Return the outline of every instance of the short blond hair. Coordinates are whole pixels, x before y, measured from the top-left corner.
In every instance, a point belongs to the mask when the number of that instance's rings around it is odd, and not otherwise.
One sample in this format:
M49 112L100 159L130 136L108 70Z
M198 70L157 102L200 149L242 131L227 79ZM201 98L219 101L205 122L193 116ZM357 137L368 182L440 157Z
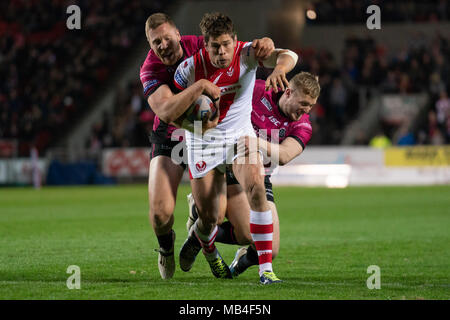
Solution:
M304 94L308 95L315 99L319 97L321 88L320 87L319 80L318 76L316 76L308 72L300 72L293 77L289 82L290 86L293 90L297 89L301 90Z
M147 39L151 39L149 37L149 33L151 29L155 29L164 23L168 23L174 27L176 28L176 26L174 22L167 14L163 13L155 13L151 15L150 15L146 21L145 26L145 32Z

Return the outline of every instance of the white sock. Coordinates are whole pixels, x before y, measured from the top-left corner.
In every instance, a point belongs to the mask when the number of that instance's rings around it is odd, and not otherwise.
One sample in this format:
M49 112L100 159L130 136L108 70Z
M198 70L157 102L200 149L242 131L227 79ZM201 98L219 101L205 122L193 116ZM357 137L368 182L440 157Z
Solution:
M264 271L272 272L272 252L273 230L272 212L270 210L262 212L257 212L250 209L250 229L251 235L255 245L258 255L259 267L259 271L260 277Z
M217 225L215 226L210 234L206 235L200 232L198 226L198 221L200 220L197 220L194 225L194 232L201 245L203 249L203 253L208 257L212 257L216 258L218 256L218 252L215 246L215 239L217 235L218 229Z

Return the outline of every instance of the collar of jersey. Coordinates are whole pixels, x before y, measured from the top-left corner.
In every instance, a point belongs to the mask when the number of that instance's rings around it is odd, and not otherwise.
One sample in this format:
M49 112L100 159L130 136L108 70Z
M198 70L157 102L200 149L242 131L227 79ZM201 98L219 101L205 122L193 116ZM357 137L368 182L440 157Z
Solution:
M233 58L229 66L225 68L218 68L213 65L212 64L209 55L209 54L205 47L204 49L204 55L206 62L207 70L209 74L210 70L214 71L210 74L213 74L218 71L224 72L234 65L236 58L237 55L236 54L239 47L241 43L240 41L237 41L237 44L234 50L233 57Z

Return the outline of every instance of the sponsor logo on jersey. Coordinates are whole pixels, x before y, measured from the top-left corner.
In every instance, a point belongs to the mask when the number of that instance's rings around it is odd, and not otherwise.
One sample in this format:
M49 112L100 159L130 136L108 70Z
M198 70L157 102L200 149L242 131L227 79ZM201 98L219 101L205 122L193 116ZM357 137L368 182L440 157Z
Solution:
M232 86L222 87L220 93L221 91L221 94L233 92L239 90L241 87L241 85L230 85Z
M232 76L234 72L234 68L232 67L227 71L227 75L230 77L232 77Z
M284 137L286 133L286 129L285 128L281 128L279 131L279 137L282 138Z
M271 122L277 126L280 126L281 124L281 123L278 119L273 116L270 116L269 119Z
M200 161L196 163L196 167L199 172L203 172L206 168L206 162L204 161Z
M261 101L269 111L272 111L273 107L272 109L272 106L268 100L264 97L262 97Z
M183 66L183 68L186 68L188 66L188 62L186 60Z
M152 87L158 83L158 80L154 79L149 81L148 81L144 83L144 93L150 89Z
M178 85L182 86L184 88L188 87L187 86L187 80L182 76L181 72L177 69L176 73L175 74L175 81L176 81Z

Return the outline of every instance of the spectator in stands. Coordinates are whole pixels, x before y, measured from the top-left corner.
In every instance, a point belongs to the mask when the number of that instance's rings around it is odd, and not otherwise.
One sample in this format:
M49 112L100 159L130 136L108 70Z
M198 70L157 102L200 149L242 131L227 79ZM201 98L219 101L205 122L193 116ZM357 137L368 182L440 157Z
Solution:
M392 144L391 140L386 136L382 130L379 130L377 134L370 140L369 144L371 147L384 149L385 148L390 147Z
M387 73L387 76L383 81L380 86L380 88L383 92L388 93L395 93L397 90L397 83L396 74L393 70L389 70Z
M315 9L317 13L317 19L308 21L308 23L315 24L338 24L361 23L366 21L367 17L365 13L365 8L372 4L378 5L382 13L382 19L386 22L415 22L438 21L444 21L448 20L450 15L448 1L444 0L431 0L425 1L417 0L387 1L351 1L334 0L330 1L320 1L314 2Z
M450 100L445 90L441 90L440 97L435 106L437 115L437 120L439 124L443 127L446 125L448 117L449 119L450 117Z
M450 144L450 117L447 117L445 128L445 134L446 140L444 141L448 144Z
M402 125L399 129L396 134L396 137L393 139L397 142L395 144L399 146L407 146L414 145L416 144L416 140L414 134L412 130L409 122L407 122Z
M0 78L5 81L0 81L0 105L7 109L5 113L0 109L1 121L7 123L7 129L0 129L0 138L17 138L19 142L19 156L27 156L29 152L29 144L33 139L41 154L50 142L67 131L85 112L98 87L106 80L123 56L129 54L129 49L141 36L141 27L149 12L162 7L161 0L148 2L135 0L129 1L118 1L96 2L82 1L77 3L83 12L82 31L68 31L66 27L66 11L67 3L63 1L0 1Z
M445 91L445 85L441 78L440 74L437 72L433 72L430 76L430 85L429 90L432 100L436 100L439 96L442 91Z
M334 78L330 90L330 104L335 116L337 123L337 127L342 127L346 120L346 108L348 95L347 90L343 84L341 78Z
M436 113L434 110L429 110L427 118L427 122L425 127L423 130L425 134L425 139L424 143L429 144L435 145L439 145L444 143L444 137L439 128L437 120Z
M20 141L20 156L27 156L30 144L37 144L40 154L73 123L84 114L99 86L105 84L115 66L142 35L142 25L150 11L162 11L163 1L133 1L79 2L83 13L82 32L74 31L68 32L65 26L66 1L0 1L0 79L0 134L0 138L14 138ZM347 124L359 109L358 90L362 84L379 89L383 93L408 93L425 92L431 97L431 106L435 111L441 135L433 133L433 120L425 119L421 133L413 132L419 143L436 143L450 140L450 120L446 114L448 99L441 96L450 88L450 50L449 39L439 34L431 40L418 32L400 53L388 52L388 48L370 38L350 38L346 41L341 61L337 61L330 51L301 48L301 65L294 71L307 70L320 76L322 93L318 102L323 108L314 120L321 129L314 133L310 144L337 144ZM92 137L85 144L95 149L98 141L102 148L110 146L148 146L147 131L153 115L133 82L128 87L115 89L117 94L114 110L102 126L110 133L99 135L93 128ZM450 6L446 0L406 0L402 1L376 1L381 8L383 21L449 21ZM307 23L318 24L341 23L365 23L367 16L364 9L373 1L352 1L333 0L314 3L318 18ZM367 143L371 138L362 133L357 143Z

